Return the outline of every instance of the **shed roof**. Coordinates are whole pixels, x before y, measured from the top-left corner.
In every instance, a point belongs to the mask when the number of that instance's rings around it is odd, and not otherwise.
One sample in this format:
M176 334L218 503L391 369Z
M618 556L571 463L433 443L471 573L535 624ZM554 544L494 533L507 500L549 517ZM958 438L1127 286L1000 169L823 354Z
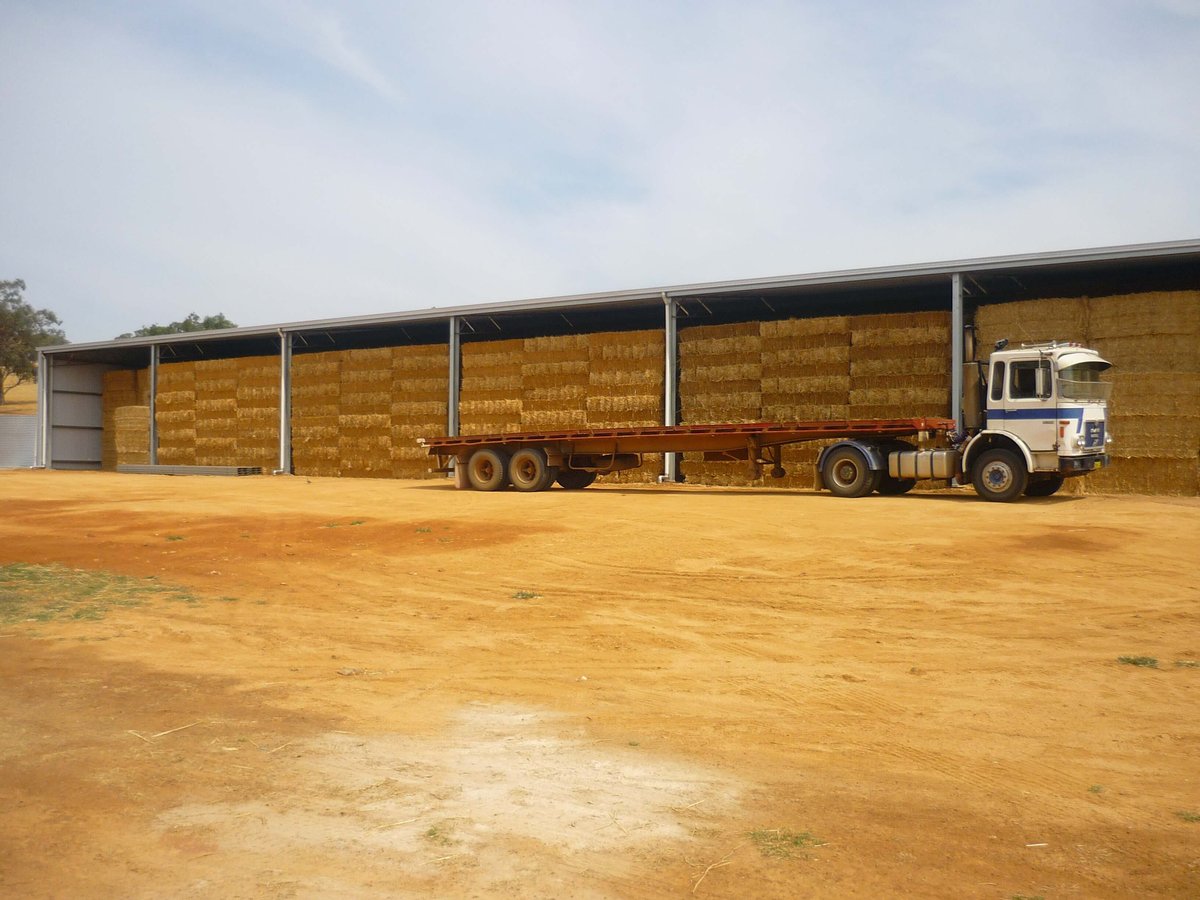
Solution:
M445 340L445 324L454 316L465 323L465 340L528 334L649 327L661 322L661 306L665 297L678 299L695 322L831 313L840 307L876 311L949 305L948 277L960 273L973 303L980 304L1032 297L1110 294L1145 290L1200 287L1200 240L1185 240L832 271L796 275L674 285L333 318L66 345L42 348L54 361L104 362L122 365L144 365L145 349L158 344L166 359L269 353L276 351L280 333L294 334L302 350Z

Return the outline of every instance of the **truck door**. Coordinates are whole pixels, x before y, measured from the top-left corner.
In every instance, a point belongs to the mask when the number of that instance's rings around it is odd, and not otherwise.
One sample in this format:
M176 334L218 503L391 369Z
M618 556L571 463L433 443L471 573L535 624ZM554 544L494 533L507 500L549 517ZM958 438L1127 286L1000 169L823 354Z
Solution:
M1004 430L1022 439L1033 452L1055 451L1057 443L1056 406L1050 361L1045 358L1009 360L1001 414L1005 422Z

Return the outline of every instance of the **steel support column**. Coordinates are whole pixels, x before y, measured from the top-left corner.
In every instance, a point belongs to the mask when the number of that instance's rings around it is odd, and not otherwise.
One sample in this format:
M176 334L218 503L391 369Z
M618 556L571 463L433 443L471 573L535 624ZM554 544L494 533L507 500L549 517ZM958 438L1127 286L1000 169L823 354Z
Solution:
M279 448L279 464L275 474L292 474L291 415L292 398L291 393L291 366L293 346L293 335L280 329L279 333L280 341Z
M37 359L37 379L38 393L37 414L38 418L35 457L35 466L41 468L47 468L52 457L50 449L51 431L51 374L52 368L45 354L39 349Z
M447 436L458 436L460 427L459 406L461 390L461 320L457 317L451 317L449 321L448 366L449 364L448 380Z
M663 402L664 426L678 426L678 308L677 301L663 292L665 352L664 357L664 393ZM659 478L659 482L674 483L678 480L678 453L665 453L663 459L663 473Z
M160 360L160 345L152 344L149 348L150 353L149 370L149 410L148 433L148 457L150 465L158 465L158 433L156 419L156 407L158 384L158 368Z
M964 324L962 278L961 273L954 273L951 277L951 310L952 314L951 337L952 352L951 393L951 414L956 424L956 431L962 433L964 421L963 406L964 396L964 367L965 363L964 344Z

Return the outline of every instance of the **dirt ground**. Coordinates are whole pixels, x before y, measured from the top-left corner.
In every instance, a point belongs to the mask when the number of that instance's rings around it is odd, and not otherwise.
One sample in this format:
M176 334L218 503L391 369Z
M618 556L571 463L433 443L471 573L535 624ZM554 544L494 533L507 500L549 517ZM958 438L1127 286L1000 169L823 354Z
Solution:
M0 895L15 897L710 897L1200 897L1200 591L1193 573L1200 537L1198 500L1087 496L988 505L966 491L855 500L768 490L630 487L526 495L456 492L447 483L256 477L218 478L0 471L0 614ZM48 571L61 582L109 584L107 595L39 586L40 595L71 594L56 607L31 605L19 584ZM14 566L58 564L108 576Z

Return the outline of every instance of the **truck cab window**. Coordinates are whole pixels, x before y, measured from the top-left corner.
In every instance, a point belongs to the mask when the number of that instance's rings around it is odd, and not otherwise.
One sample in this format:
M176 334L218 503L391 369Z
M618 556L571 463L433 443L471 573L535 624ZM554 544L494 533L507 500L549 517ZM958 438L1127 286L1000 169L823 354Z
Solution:
M1010 366L1011 378L1009 393L1009 399L1038 399L1038 371L1040 367L1043 371L1043 383L1049 386L1049 363L1045 360L1028 360L1026 361L1014 361Z
M995 401L1001 401L1003 398L1003 393L1005 381L1005 363L1002 361L995 361L993 367L991 380L991 399Z

